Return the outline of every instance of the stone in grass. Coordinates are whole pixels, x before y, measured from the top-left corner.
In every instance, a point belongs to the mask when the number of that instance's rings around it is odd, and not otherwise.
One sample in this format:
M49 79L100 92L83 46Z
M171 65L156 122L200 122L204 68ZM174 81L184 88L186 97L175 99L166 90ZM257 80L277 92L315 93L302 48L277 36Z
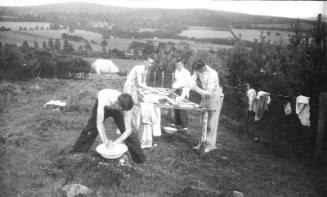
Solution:
M244 194L238 191L233 191L232 196L233 197L244 197Z
M207 191L207 189L200 188L192 186L190 186L185 188L179 192L172 195L174 197L221 197L225 196L221 193L220 193L213 191Z
M93 191L87 187L80 184L70 184L65 186L64 185L63 190L64 192L67 197L91 197Z

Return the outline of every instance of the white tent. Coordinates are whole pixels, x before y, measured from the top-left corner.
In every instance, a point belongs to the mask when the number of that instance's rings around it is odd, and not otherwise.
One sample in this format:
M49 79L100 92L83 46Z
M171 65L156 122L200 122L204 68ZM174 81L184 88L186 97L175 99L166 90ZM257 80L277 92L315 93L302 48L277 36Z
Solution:
M92 63L91 67L97 74L104 73L118 73L119 71L118 67L111 61L113 60L103 59L97 59Z

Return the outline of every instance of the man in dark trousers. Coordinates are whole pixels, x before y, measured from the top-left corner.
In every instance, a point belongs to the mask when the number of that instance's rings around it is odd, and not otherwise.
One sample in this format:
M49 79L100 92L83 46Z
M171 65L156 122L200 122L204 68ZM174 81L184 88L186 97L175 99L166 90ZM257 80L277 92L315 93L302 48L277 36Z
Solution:
M179 96L175 99L180 101L184 99L188 99L189 95L190 88L187 87L187 85L191 80L191 75L189 71L184 67L184 63L182 59L178 59L176 62L176 69L174 73L174 79L172 87ZM188 118L187 111L185 110L176 109L174 110L175 116L175 124L179 129L186 130L188 129Z
M113 148L117 144L124 142L127 146L133 160L137 163L144 163L145 157L140 146L140 143L136 134L132 132L130 128L126 130L124 117L127 111L131 110L134 104L132 97L128 94L122 93L117 90L111 89L104 89L99 91L97 100L92 110L92 114L89 120L88 119L88 123L82 131L74 146L72 151L73 153L80 152L86 152L90 149L98 134L99 133L101 140L105 144L107 148ZM108 117L112 117L121 133L121 136L114 141L110 140L107 136L105 131L104 122Z

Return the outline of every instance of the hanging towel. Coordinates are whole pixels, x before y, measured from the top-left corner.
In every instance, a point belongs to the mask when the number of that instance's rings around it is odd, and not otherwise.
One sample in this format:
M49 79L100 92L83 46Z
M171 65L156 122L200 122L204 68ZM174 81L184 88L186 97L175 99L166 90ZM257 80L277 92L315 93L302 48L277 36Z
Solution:
M247 92L248 99L249 103L248 102L249 106L249 111L253 111L253 103L255 99L256 95L256 91L253 89L249 89Z
M309 105L310 97L306 97L301 95L296 98L296 115L297 113L302 125L305 126L310 126L310 107Z
M284 105L284 109L285 115L290 115L292 112L291 105L289 101L288 103Z
M269 95L271 95L268 93L263 91L259 91L256 98L255 99L253 103L253 110L255 113L255 121L257 121L261 119L265 111L268 110L268 104L270 104L271 100Z

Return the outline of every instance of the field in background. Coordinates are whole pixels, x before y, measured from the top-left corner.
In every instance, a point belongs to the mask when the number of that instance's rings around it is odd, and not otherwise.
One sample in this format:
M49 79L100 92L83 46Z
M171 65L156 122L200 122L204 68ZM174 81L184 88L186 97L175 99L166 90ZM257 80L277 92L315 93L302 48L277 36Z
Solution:
M259 24L251 25L252 27L257 28L275 28L289 30L291 29L291 24L287 23L289 24ZM303 29L308 30L308 29L312 29L315 27L312 25L307 23L303 23L301 24Z
M178 35L183 36L185 36L191 38L212 38L229 39L233 39L233 37L229 31L225 31L211 30L202 29L204 30L199 30L187 29L189 30L184 30Z
M262 144L255 141L247 135L241 135L222 118L219 126L217 150L213 151L201 158L192 148L198 142L200 135L199 114L190 112L189 133L179 132L172 134L164 134L153 139L158 146L153 148L144 150L147 160L144 165L136 165L132 168L120 166L116 160L110 161L100 158L95 152L95 147L100 143L99 136L94 144L90 153L73 155L69 153L75 141L89 118L96 96L97 91L104 88L122 89L123 81L101 80L76 80L36 79L36 80L13 83L4 82L0 84L2 103L0 120L5 122L1 129L0 152L0 174L4 176L0 179L1 197L30 197L42 196L63 197L60 192L62 187L67 184L78 183L86 186L93 190L95 197L112 196L142 196L164 197L168 196L183 197L214 196L229 197L232 191L241 191L245 196L258 197L268 196L309 197L318 197L318 181L319 173L312 163L307 163L304 158L298 159L287 156L276 155ZM51 99L65 101L67 105L64 110L65 114L44 110L43 105ZM108 119L105 123L107 132L113 139L117 137L115 133L116 129L112 120ZM166 127L170 123L162 110L162 125ZM223 116L227 116L230 111L228 105L223 105ZM38 85L39 90L29 88Z
M63 40L61 39L62 33L68 33L66 34L81 36L90 41L93 40L97 42L97 44L90 43L93 50L97 51L101 51L102 47L99 45L102 40L102 36L100 34L92 32L81 30L75 30L74 33L71 33L67 30L30 30L26 31L0 31L0 42L21 45L26 40L29 44L33 44L36 40L41 47L43 41L49 42L48 41L50 38L54 39L59 38L61 41L61 44L63 44ZM107 40L108 44L106 48L109 49L127 50L131 42L136 41L145 42L144 40L130 39L111 39ZM79 46L84 46L86 42L82 41L80 42L68 41L73 45L75 50L77 50Z
M189 44L191 49L198 50L207 50L207 51L211 49L215 50L226 49L230 49L234 46L229 45L215 44L200 42L192 41L188 40L176 39L164 39L158 38L160 39L148 39L157 45L161 42L170 42L174 43L178 45L180 43L187 43Z
M293 33L292 32L286 31L267 30L263 30L263 36L265 36L265 40L267 41L270 40L272 44L273 43L279 43L282 39L282 41L284 44L289 42L289 35ZM256 40L260 42L261 32L261 30L245 29L233 29L234 33L238 36L241 35L241 39L243 40L252 41L252 42Z

